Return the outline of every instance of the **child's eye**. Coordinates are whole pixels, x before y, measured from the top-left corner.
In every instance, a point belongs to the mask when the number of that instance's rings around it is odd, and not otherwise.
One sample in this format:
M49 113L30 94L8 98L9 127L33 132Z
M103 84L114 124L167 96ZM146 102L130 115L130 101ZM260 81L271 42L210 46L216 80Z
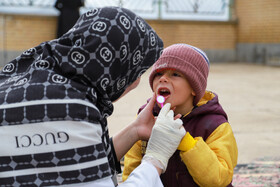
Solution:
M162 76L162 73L161 72L157 72L155 75L155 77L160 76Z
M181 77L182 76L178 73L173 73L173 76L177 77Z

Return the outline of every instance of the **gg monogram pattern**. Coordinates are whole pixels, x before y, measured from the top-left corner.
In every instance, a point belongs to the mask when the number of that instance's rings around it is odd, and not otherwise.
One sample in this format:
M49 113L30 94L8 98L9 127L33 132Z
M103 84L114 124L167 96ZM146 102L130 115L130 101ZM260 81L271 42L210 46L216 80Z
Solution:
M89 11L82 15L74 26L60 38L42 43L25 51L18 57L5 65L0 72L0 135L2 139L0 143L0 186L45 186L75 184L92 181L114 175L115 169L113 156L109 141L107 122L106 118L114 112L112 102L118 99L129 85L144 73L160 56L163 46L162 41L151 27L142 19L127 9L115 7L104 7Z

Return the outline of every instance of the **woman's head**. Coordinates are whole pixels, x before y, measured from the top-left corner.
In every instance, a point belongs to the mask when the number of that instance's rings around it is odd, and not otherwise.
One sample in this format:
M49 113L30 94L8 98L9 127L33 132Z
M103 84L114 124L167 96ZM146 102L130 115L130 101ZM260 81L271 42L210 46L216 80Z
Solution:
M68 75L72 75L81 77L91 84L91 86L96 88L99 94L103 95L107 95L109 100L113 101L119 98L128 86L134 82L139 77L159 58L163 45L162 41L155 32L143 19L127 9L115 7L105 7L92 10L82 15L72 29L58 39L59 45L55 46L55 50L60 51L67 47L66 55L60 55L63 53L57 53L57 60L62 61L60 65L63 72ZM67 60L62 59L67 58Z
M59 38L51 41L44 42L39 45L24 52L5 66L1 72L1 82L6 85L2 89L15 86L22 89L27 88L30 93L36 92L37 99L80 99L91 103L97 107L102 116L109 116L113 110L112 102L118 99L130 85L148 69L158 59L163 48L163 42L149 25L141 18L127 9L115 7L105 7L94 9L83 14L69 31ZM17 95L17 98L25 98L25 90L20 97Z

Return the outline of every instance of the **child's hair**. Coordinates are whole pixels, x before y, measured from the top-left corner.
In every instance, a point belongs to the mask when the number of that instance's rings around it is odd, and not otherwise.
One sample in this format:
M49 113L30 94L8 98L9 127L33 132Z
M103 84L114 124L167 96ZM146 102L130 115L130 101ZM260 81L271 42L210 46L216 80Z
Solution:
M153 66L151 73L149 78L150 86L153 87L153 80L156 73L166 69L179 71L184 75L193 89L196 95L194 99L194 105L196 105L203 96L205 92L207 84L207 79L209 71L209 60L206 54L200 49L190 45L184 44L174 44L164 49L162 54Z

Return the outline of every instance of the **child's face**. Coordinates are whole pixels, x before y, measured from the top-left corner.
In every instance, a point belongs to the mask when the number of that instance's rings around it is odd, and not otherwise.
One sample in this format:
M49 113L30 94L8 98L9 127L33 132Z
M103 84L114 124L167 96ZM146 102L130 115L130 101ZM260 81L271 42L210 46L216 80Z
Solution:
M178 71L174 70L168 70L168 69L156 73L156 74L153 81L153 89L157 96L162 95L165 99L165 103L171 103L171 108L176 107L174 111L175 114L180 114L184 115L189 112L190 112L193 107L193 99L195 95L195 94L189 83L182 73Z

